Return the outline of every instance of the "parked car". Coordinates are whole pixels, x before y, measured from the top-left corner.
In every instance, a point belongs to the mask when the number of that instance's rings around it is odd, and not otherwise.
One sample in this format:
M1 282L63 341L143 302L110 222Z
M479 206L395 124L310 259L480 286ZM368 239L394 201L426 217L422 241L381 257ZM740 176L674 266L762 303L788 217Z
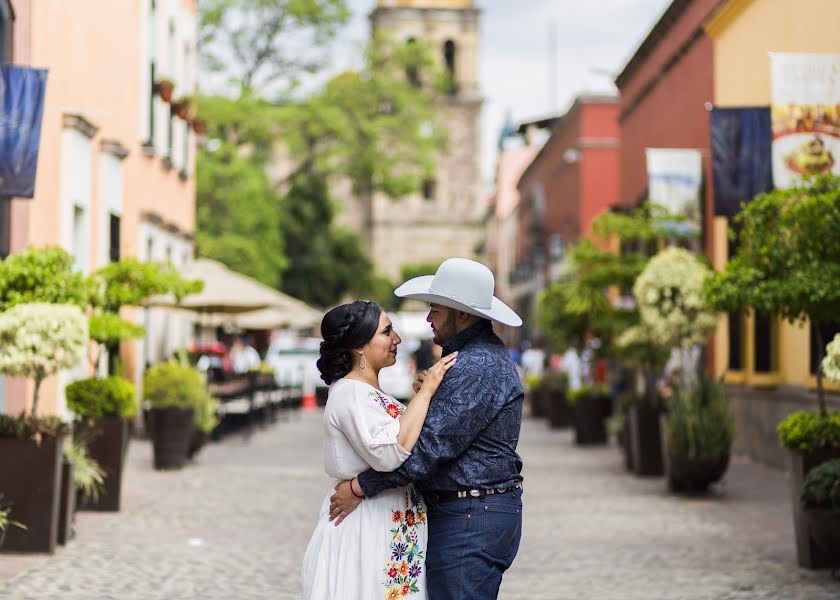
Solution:
M272 368L276 383L281 386L298 386L302 387L310 385L317 387L327 387L321 379L316 365L319 355L320 340L316 338L298 338L278 337L272 341L266 353L264 361Z

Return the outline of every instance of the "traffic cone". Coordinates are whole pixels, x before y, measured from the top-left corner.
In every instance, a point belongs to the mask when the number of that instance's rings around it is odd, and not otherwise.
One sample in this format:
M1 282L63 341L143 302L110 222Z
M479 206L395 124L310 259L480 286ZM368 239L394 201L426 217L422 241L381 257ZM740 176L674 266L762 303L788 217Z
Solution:
M317 410L317 407L314 383L307 377L304 377L304 380L302 388L302 399L301 406L302 410L309 411Z

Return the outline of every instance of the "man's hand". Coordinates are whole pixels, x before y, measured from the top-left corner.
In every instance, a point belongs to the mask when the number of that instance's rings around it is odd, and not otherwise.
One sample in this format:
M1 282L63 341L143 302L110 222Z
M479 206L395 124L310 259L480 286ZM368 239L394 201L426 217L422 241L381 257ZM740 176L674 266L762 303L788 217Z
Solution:
M335 521L334 525L338 526L348 515L354 511L363 500L355 495L351 489L351 481L346 480L337 484L335 488L335 493L330 497L331 503L329 512L330 516L330 521Z
M415 393L418 393L426 377L428 370L425 370L418 374L413 384L413 389Z

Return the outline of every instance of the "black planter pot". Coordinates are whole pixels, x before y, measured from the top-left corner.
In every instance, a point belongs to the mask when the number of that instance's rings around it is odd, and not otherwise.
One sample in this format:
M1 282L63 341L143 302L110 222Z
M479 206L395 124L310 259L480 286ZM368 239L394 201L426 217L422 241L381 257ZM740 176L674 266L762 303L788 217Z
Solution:
M193 432L187 454L188 458L190 459L194 458L201 449L206 443L210 436L209 434L196 429Z
M575 442L579 445L602 445L607 443L607 432L605 422L604 404L601 397L582 396L577 398L574 408Z
M104 417L93 419L86 419L76 423L75 436L84 441L90 455L102 468L105 473L104 488L96 500L84 498L79 506L80 510L108 511L119 511L120 507L123 472L129 440L129 420L118 417Z
M154 458L154 467L161 470L166 469L181 469L187 461L187 453L191 443L194 426L194 411L191 407L186 409L174 408L157 409L153 408L149 412Z
M62 472L60 492L60 499L59 518L57 540L59 545L66 545L68 541L72 539L74 535L73 529L77 495L74 480L75 463L65 457L62 463Z
M835 557L840 557L840 512L828 510L809 510L803 510L803 515L804 521L807 525L817 548L828 555Z
M823 463L833 459L840 458L840 449L826 448L816 450L803 454L790 452L791 460L791 498L793 510L798 562L800 566L813 569L832 568L840 568L840 552L828 553L817 543L816 539L820 534L808 521L801 506L800 495L804 485L804 481L810 470Z
M526 400L530 408L529 415L534 418L541 418L545 416L542 400L540 396L541 390L538 388L529 390L526 395Z
M44 436L39 446L34 441L8 437L0 438L0 457L13 457L13 460L0 460L0 489L4 494L4 501L12 504L12 518L26 525L26 530L13 527L8 528L3 551L16 552L54 552L58 536L63 439Z
M546 392L546 407L549 426L553 429L558 429L574 426L574 413L567 400L565 389L561 388L549 388Z
M632 457L633 471L639 476L660 476L664 474L660 426L660 409L644 404L635 404L630 406L627 420L629 436L630 452Z
M322 407L326 406L329 391L329 387L316 386L315 390L316 402L317 406Z
M706 491L710 485L720 480L726 472L730 459L729 455L715 459L679 457L669 453L667 463L667 479L669 491L680 493L701 493Z
M624 459L624 466L627 471L633 472L635 468L634 465L634 457L631 443L629 414L617 436L617 440L622 452Z

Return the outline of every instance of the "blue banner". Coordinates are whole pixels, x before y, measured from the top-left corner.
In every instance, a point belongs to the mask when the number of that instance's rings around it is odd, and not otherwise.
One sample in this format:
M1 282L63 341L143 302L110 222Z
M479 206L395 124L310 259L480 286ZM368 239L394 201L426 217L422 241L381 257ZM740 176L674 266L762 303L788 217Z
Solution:
M47 71L20 66L2 65L0 69L0 196L10 196L32 198L34 189L47 76Z
M769 107L741 108L715 108L711 111L711 144L714 190L714 214L731 218L740 211L741 205L750 201L755 195L773 190L771 151L772 133Z

